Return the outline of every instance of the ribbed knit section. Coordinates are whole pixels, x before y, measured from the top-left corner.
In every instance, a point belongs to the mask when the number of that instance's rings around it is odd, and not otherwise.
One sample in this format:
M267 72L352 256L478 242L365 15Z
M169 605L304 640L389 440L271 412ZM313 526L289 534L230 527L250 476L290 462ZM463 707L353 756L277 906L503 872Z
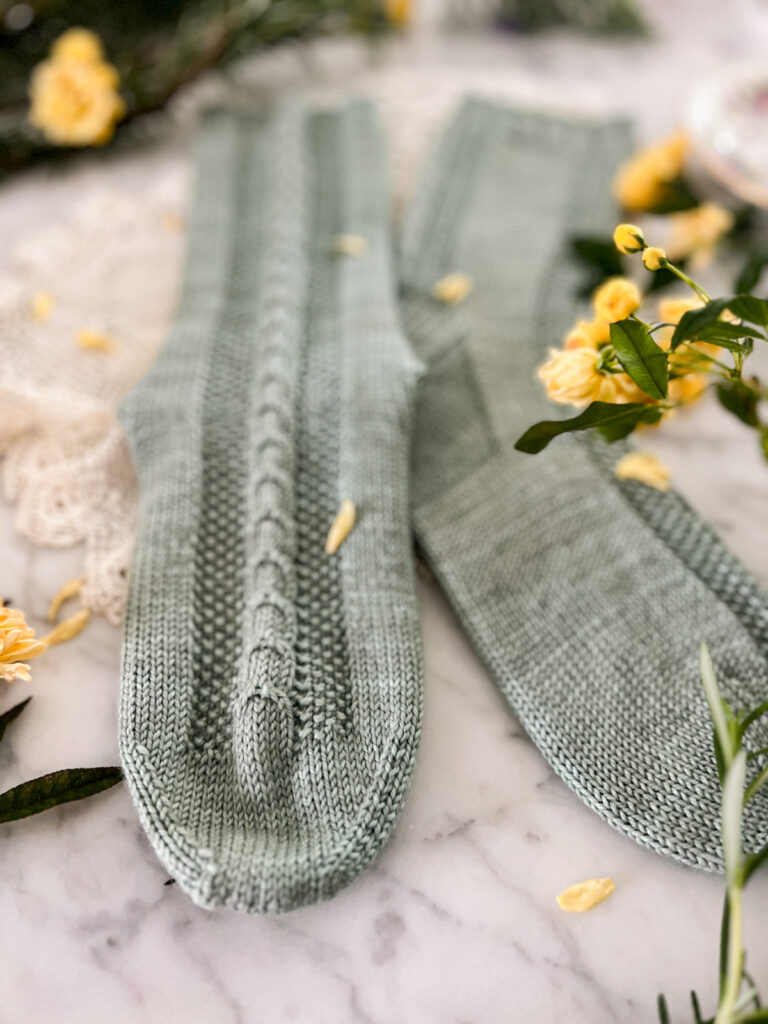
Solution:
M210 114L200 133L185 283L176 323L154 367L125 403L121 412L134 452L140 481L140 520L126 625L120 722L122 758L131 792L152 844L172 875L200 905L280 912L330 897L372 859L390 833L410 775L420 727L422 671L408 519L408 458L412 397L419 368L399 330L393 294L383 151L371 109L360 103L334 113L310 114L296 103L262 115L226 110ZM344 497L357 505L357 524L336 555L323 551L328 530ZM333 242L340 233L363 236L369 247L361 257L341 255Z
M579 271L567 252L572 234L608 232L616 221L609 194L612 175L630 142L623 123L564 121L471 100L447 129L405 222L402 269L404 324L418 356L427 363L415 425L413 518L416 537L487 667L554 770L604 819L639 842L691 864L711 869L721 866L718 785L712 749L711 726L698 673L698 644L707 640L725 696L738 708L753 707L768 697L768 604L766 596L679 497L613 478L613 465L623 450L579 437L563 438L535 458L513 451L513 443L532 422L554 415L534 374L550 345L557 345L578 311L573 298ZM430 297L434 281L454 270L471 275L475 290L459 307L444 307ZM768 841L768 791L763 791L745 815L746 842L753 849ZM755 746L768 745L768 727L754 732Z

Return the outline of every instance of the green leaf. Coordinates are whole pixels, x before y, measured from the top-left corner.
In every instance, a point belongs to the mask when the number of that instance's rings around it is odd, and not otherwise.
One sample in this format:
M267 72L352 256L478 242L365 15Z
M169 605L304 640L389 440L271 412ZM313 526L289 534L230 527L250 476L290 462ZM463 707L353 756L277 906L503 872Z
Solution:
M758 338L764 340L766 336L757 329L724 321L717 321L716 323L708 325L701 329L696 338L697 341L706 341L717 343L717 339L731 339L736 340L744 338Z
M611 237L585 236L575 236L570 239L571 252L578 262L582 264L587 273L578 293L580 297L589 297L596 287L608 277L620 275L624 272L621 257Z
M757 852L746 856L744 866L744 880L745 884L750 877L764 862L768 861L768 843Z
M768 302L755 296L741 294L728 301L727 308L735 315L744 320L763 326L768 326Z
M768 266L768 244L754 248L749 254L734 282L734 291L738 293L751 292L757 284L765 267Z
M660 201L650 208L648 212L658 216L691 209L700 205L700 200L684 178L679 177L665 185L664 195Z
M713 299L702 307L685 312L676 327L671 340L670 349L674 350L684 341L698 338L701 330L717 321L724 310L728 308L729 298Z
M716 390L717 396L722 406L748 426L754 428L759 426L759 419L757 411L758 403L758 396L752 389L741 380L733 379L725 379L717 383Z
M665 997L660 993L657 998L657 1007L660 1024L670 1024L670 1018Z
M36 814L63 803L82 799L112 787L123 779L120 767L97 767L60 770L26 782L0 794L0 822L9 822Z
M23 701L15 705L0 716L0 739L1 741L7 728L23 711L32 699L31 696Z
M691 991L690 996L694 1017L695 1024L704 1024L697 995L695 991Z
M738 1020L739 1024L764 1024L764 1022L768 1022L768 1008L762 1008L738 1016Z
M555 437L567 433L581 431L595 427L605 431L621 431L613 437L625 436L640 423L655 423L661 418L662 411L655 407L640 403L631 403L622 405L600 402L593 402L579 415L570 419L539 422L528 429L518 440L514 446L516 450L530 454L536 454L544 449Z
M741 728L742 736L746 733L747 729L755 722L768 712L768 700L765 701L745 715L740 724Z
M662 399L667 396L669 379L666 353L654 341L647 327L637 320L627 319L610 324L610 339L620 363L635 383L649 396L656 399Z

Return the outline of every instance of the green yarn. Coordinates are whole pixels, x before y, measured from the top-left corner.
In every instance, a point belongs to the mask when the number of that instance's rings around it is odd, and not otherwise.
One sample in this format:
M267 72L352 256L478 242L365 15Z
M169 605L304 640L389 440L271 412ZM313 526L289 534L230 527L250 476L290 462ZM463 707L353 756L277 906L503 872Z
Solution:
M267 115L222 110L209 116L200 134L184 290L174 328L152 370L123 405L122 417L133 448L141 487L139 526L126 623L120 724L121 750L127 780L151 843L170 872L199 905L279 912L329 897L358 874L386 840L405 792L420 730L422 671L408 519L408 452L412 398L419 368L398 328L393 292L381 141L369 106L356 103L337 113L307 114L300 105L286 105ZM325 536L344 497L357 505L358 523L335 556L324 554ZM334 236L344 233L366 237L368 249L360 259L334 252Z
M638 841L683 862L711 869L721 866L718 785L709 719L697 668L698 646L706 639L727 699L740 709L755 706L768 696L768 602L764 594L680 497L614 478L613 465L622 449L573 436L534 458L514 451L513 444L527 426L553 411L534 381L535 368L572 323L577 269L566 254L569 236L610 228L616 221L610 198L610 177L629 144L626 125L551 118L470 101L450 125L427 170L405 225L402 266L404 325L417 354L427 365L415 422L413 522L416 538L486 666L555 771L603 818ZM430 295L434 282L450 271L471 275L475 288L462 306L441 307ZM754 849L768 841L768 792L763 791L745 814L745 842Z

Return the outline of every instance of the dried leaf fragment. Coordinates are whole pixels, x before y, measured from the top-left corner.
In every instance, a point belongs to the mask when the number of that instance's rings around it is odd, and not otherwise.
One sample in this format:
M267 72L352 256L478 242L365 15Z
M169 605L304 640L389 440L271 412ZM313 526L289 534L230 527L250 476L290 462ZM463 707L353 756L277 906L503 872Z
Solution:
M53 295L49 292L45 291L39 291L34 295L31 306L32 315L35 320L42 322L46 321L50 316L54 306L55 302Z
M43 642L49 647L65 642L75 637L84 629L90 618L90 612L88 608L83 608L57 625L47 636L43 638Z
M78 345L85 349L108 352L112 351L115 346L115 340L110 336L104 332L88 328L83 328L76 332L75 339Z
M633 479L663 492L668 492L670 488L670 470L653 454L649 452L630 452L622 457L616 465L614 471L617 478L623 480Z
M64 584L53 598L49 607L48 616L48 622L54 623L61 608L64 603L79 594L82 588L84 581L82 577L71 579Z
M338 254L356 257L362 257L368 250L369 244L367 239L361 236L350 234L339 234L334 237L332 247L333 251Z
M344 499L341 504L340 509L331 526L326 540L325 549L326 554L334 554L349 534L354 526L356 517L356 507L349 499Z
M573 913L580 913L592 909L610 896L615 891L615 881L611 878L597 878L585 880L570 887L556 897L558 904L562 910Z
M451 273L439 279L433 287L432 294L436 300L449 305L456 305L463 301L471 292L474 286L473 280L469 275L462 273Z

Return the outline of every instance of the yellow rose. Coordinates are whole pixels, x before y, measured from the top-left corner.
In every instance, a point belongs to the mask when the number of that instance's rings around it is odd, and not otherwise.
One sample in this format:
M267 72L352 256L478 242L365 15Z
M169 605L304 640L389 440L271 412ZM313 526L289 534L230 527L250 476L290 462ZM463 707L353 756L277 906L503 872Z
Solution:
M668 396L671 401L682 403L690 403L701 397L708 385L708 378L703 374L692 373L684 376L672 378L669 382Z
M411 0L384 0L384 8L386 16L393 25L398 28L403 28L407 26L411 19Z
M643 249L645 243L642 231L638 226L631 224L624 223L617 226L613 234L613 240L618 250L624 254L633 254Z
M589 348L597 348L597 344L590 329L590 324L586 321L580 320L573 326L564 338L564 349Z
M614 471L617 478L623 480L631 479L636 480L661 491L670 491L670 471L653 453L631 452L622 457L617 464Z
M536 371L539 378L544 384L549 398L555 402L579 406L587 404L594 399L601 387L603 376L597 369L598 352L590 347L579 347L565 350L550 350L550 359Z
M55 60L69 60L80 63L100 63L104 57L104 51L101 41L97 35L88 29L75 27L64 32L55 42L51 48L50 57Z
M642 299L640 291L632 281L623 277L612 277L603 283L595 292L593 296L593 305L598 319L611 323L625 319L639 307Z
M677 324L685 313L694 309L699 308L704 304L699 299L693 298L667 298L660 301L658 306L659 316L660 320L667 323Z
M667 261L666 253L663 248L651 246L646 248L642 254L642 261L645 268L650 271L657 271L666 265Z
M677 133L659 143L642 149L620 167L614 181L614 194L619 203L627 209L638 210L645 210L654 206L664 198L669 184L681 174L688 148L688 140L684 133Z
M109 64L66 60L47 60L38 65L33 73L30 87L31 105L30 120L56 145L78 146L101 145L109 141L114 133L115 125L125 112L124 103L117 92L118 74Z
M708 202L698 207L672 214L669 216L670 234L668 248L672 261L690 257L692 265L700 267L705 266L712 260L717 242L733 227L734 217L730 211L716 203Z

